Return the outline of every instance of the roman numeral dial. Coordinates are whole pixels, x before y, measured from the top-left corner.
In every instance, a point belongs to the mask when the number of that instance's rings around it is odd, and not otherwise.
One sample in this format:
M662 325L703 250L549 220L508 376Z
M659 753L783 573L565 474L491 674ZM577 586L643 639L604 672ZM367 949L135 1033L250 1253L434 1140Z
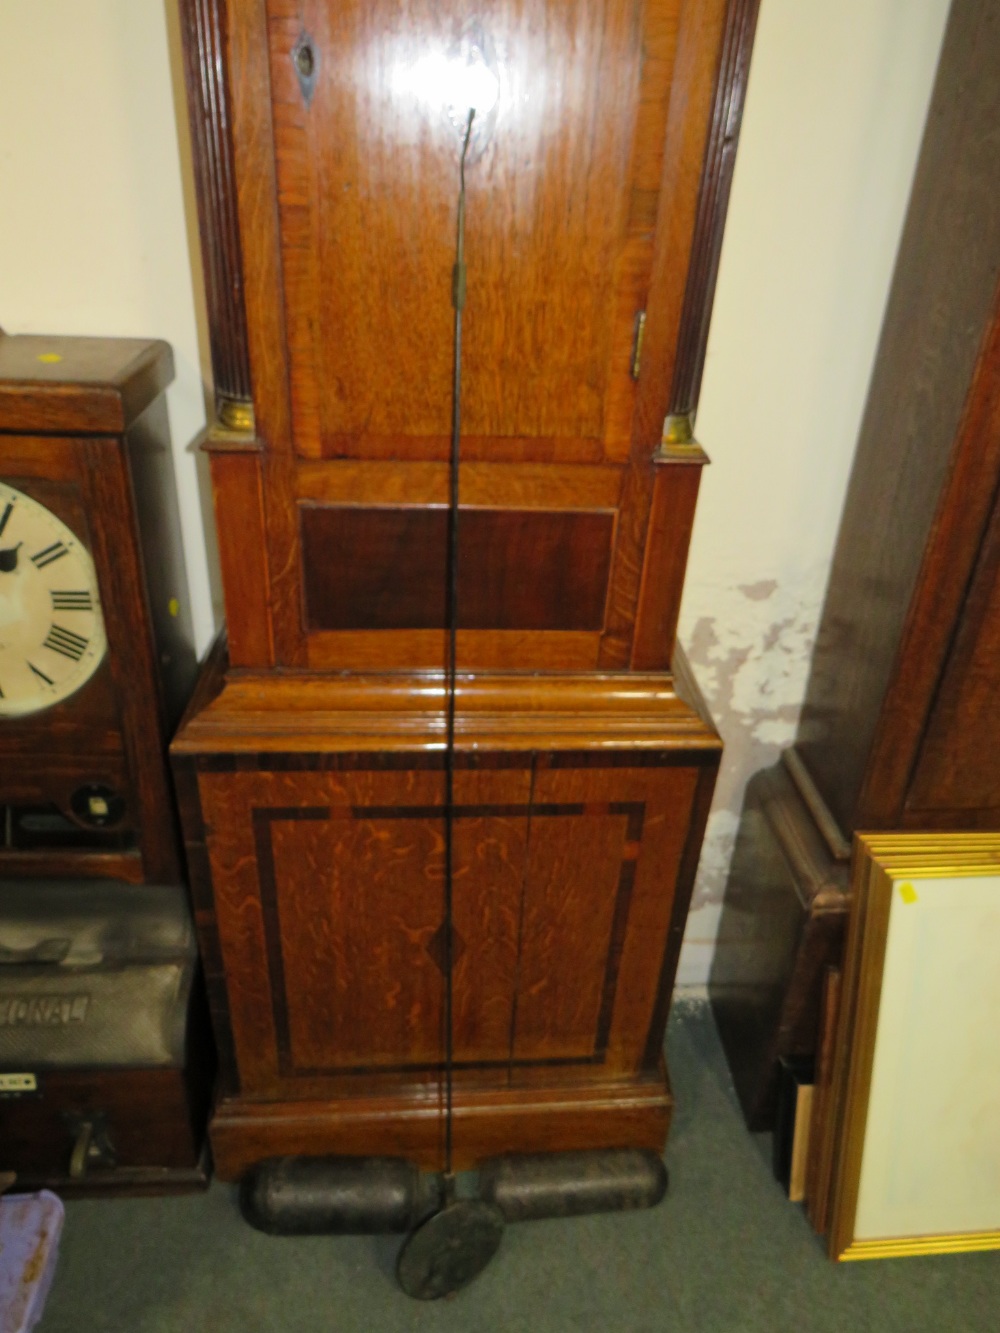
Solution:
M54 562L63 558L69 554L69 548L60 540L31 556L32 563L39 569L43 569Z
M77 534L59 516L27 494L0 481L0 721L23 717L67 700L91 678L104 659L107 646L97 578L92 558Z
M80 660L84 654L89 642L87 638L54 624L51 628L44 642L44 646L52 651L76 661Z

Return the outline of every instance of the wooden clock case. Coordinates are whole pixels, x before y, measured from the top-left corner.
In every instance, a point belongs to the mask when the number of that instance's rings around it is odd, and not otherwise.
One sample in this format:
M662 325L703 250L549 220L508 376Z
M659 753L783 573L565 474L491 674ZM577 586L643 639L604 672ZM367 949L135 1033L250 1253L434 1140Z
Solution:
M857 831L994 831L1000 828L1000 368L1000 88L1000 21L989 0L956 0L949 17L834 558L796 743L777 768L757 775L750 785L729 882L710 988L717 1021L747 1118L755 1129L771 1125L779 1058L817 1054L824 974L841 962L847 915L851 840Z
M191 694L196 674L164 391L173 378L173 353L160 341L0 334L0 479L53 512L90 552L94 563L107 639L106 656L88 681L64 701L32 715L0 718L0 795L6 836L0 850L0 933L15 955L1 964L0 1156L25 1188L44 1186L73 1194L172 1192L206 1187L205 1128L214 1061L185 888L179 828L167 756L169 734ZM81 963L33 957L34 944L73 945L80 935L88 941ZM80 815L78 792L104 791L111 816L96 826Z
M172 747L223 1072L211 1136L218 1173L231 1178L262 1157L287 1153L400 1153L433 1168L442 1164L445 553L452 354L450 292L458 150L454 127L419 103L413 72L468 31L462 6L403 12L398 4L187 1L182 10L219 419L208 435L227 616L228 650L219 648ZM663 1144L672 1104L660 1047L721 745L693 685L670 660L703 455L691 433L756 5L711 0L560 6L534 0L483 7L505 80L496 132L468 173L468 288L464 362L455 799L455 1164L468 1165L493 1152Z
M7 837L0 851L0 876L87 876L159 883L181 883L180 847L166 755L168 737L191 693L196 671L163 391L173 378L172 352L165 343L136 340L0 335L0 474L5 482L42 503L71 528L91 554L96 568L109 648L104 662L81 689L61 703L30 716L0 720L0 806L5 807ZM74 794L93 786L124 802L119 815L96 825L81 817Z

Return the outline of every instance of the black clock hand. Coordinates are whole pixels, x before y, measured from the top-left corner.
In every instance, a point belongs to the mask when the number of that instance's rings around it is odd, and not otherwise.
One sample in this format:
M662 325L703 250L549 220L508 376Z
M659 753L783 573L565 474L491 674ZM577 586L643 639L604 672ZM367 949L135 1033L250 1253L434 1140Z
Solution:
M17 567L19 550L23 542L18 542L16 546L0 550L0 572L13 572Z

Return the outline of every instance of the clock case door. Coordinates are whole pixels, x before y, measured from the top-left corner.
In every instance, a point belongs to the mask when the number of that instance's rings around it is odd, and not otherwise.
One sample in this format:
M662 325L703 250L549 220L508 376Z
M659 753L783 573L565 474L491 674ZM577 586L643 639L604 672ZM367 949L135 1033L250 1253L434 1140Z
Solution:
M179 838L166 758L168 735L191 691L195 668L163 389L173 376L171 350L163 343L0 335L0 478L46 507L70 528L91 554L96 570L108 644L105 660L78 691L54 706L26 716L0 719L0 804L4 811L4 837L0 849L0 874L57 877L72 875L165 883L181 882ZM93 787L108 795L111 818L92 823L81 795Z
M756 6L748 0L606 0L558 5L526 0L486 5L479 17L498 53L502 101L493 135L469 170L462 458L462 578L459 590L459 664L470 669L653 670L669 667L703 453L689 437ZM444 558L451 393L451 274L460 139L446 115L422 100L419 71L461 37L468 13L454 1L409 12L393 1L260 0L241 6L190 0L184 5L189 86L221 426L209 437L231 661L235 667L356 670L440 667L444 659ZM295 57L305 46L314 71L306 87ZM675 437L663 437L669 413L682 421Z

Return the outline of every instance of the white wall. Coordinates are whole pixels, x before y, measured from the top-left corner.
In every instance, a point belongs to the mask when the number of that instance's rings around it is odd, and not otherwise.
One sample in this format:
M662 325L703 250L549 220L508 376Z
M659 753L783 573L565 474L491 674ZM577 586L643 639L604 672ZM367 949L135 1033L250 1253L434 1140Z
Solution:
M947 7L945 0L763 0L698 422L698 436L714 459L702 489L681 632L728 745L681 973L690 983L704 980L743 784L792 736ZM168 395L198 646L208 645L214 618L193 442L204 421L204 338L199 342L198 276L192 276L194 217L182 164L186 156L174 0L0 0L0 324L9 331L164 336L174 347L178 377Z
M168 397L193 616L199 651L209 643L214 624L195 456L190 445L206 421L190 250L197 225L192 207L189 223L183 195L178 114L181 92L179 64L168 57L168 25L177 35L173 0L0 0L0 326L8 332L162 337L173 345L177 375Z
M706 979L745 781L793 739L808 666L948 8L948 0L762 0L697 422L697 436L713 460L703 480L682 611L681 636L726 745L678 981L695 985Z

